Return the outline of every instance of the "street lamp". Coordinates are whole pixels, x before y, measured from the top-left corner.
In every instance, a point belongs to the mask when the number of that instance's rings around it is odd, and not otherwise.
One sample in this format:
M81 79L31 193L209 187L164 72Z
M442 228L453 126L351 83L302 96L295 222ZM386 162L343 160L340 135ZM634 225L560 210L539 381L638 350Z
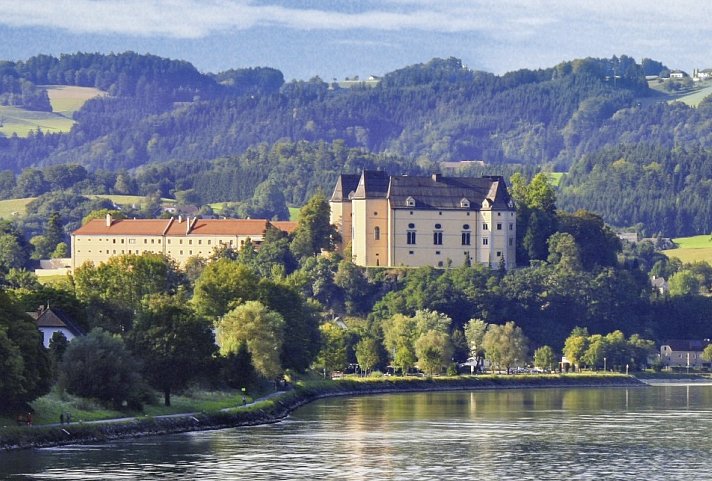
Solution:
M607 358L605 357L603 358L604 364L604 372L608 371L607 370Z

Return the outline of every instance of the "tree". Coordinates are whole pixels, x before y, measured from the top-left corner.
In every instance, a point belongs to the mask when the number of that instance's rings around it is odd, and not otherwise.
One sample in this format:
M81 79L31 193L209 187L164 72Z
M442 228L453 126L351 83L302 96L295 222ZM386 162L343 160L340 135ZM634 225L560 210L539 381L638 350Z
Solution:
M254 385L257 380L257 374L252 363L252 358L246 342L241 342L235 352L232 352L222 357L221 370L221 376L227 385L233 388L244 388Z
M53 373L56 377L58 374L59 365L60 365L64 354L68 346L69 342L63 333L59 331L53 333L49 343L49 353L52 364Z
M1 374L0 379L0 411L10 410L49 392L52 376L50 359L42 344L42 337L33 320L25 314L18 304L9 298L5 292L0 289L0 370Z
M122 408L125 402L134 405L138 402L141 386L140 364L131 354L120 337L109 333L97 327L87 335L75 339L69 344L60 367L60 385L70 393L79 396L97 399L116 408Z
M547 242L549 247L549 251L548 262L555 265L560 269L567 271L580 271L582 266L578 247L572 235L560 232L557 232L550 236Z
M280 360L280 354L284 337L284 318L278 313L270 310L258 301L249 301L234 308L220 318L217 324L217 340L222 356L237 352L241 343L245 342L252 359L252 363L257 373L268 379L276 379L282 372L282 366Z
M363 372L366 373L380 363L380 350L378 341L372 337L364 337L356 345L355 352L357 361Z
M578 369L579 369L584 357L584 355L588 347L588 331L584 328L575 328L570 335L565 341L563 352L563 354L567 359L571 365Z
M333 323L325 323L320 326L321 338L321 348L316 359L315 364L323 369L324 375L335 370L343 369L347 364L346 337L345 331L340 327Z
M24 267L27 262L28 258L27 252L18 240L16 236L8 233L3 233L0 230L0 272L6 272L11 268L19 268Z
M685 269L672 275L669 280L669 292L671 296L687 296L699 293L700 285L699 277L689 270Z
M704 349L702 354L702 358L708 362L712 362L712 344L708 344Z
M170 407L170 397L172 392L183 387L204 372L216 349L214 338L210 324L202 318L198 317L190 306L179 297L159 294L145 297L141 309L127 338L128 346L142 362L144 376L151 384L164 392L164 404Z
M483 343L484 337L489 326L486 322L480 319L471 319L465 326L465 336L467 340L470 351L470 356L475 359L475 367L474 371L480 371L484 360L485 352Z
M256 299L256 287L259 281L253 270L243 264L223 258L209 263L196 281L192 300L198 313L210 319L215 319L225 314L234 305Z
M553 349L549 346L542 346L534 351L534 366L547 371L554 370L557 364L555 355Z
M522 331L514 322L510 321L503 325L491 324L483 338L483 345L488 359L499 369L505 368L508 374L513 364L524 362L527 354L527 340Z
M317 193L301 208L299 216L298 226L295 232L291 247L292 252L298 257L308 257L318 254L323 250L332 251L338 238L338 234L336 230L330 223L330 208L327 200L323 193Z
M415 351L418 361L418 367L431 375L440 372L450 364L452 353L452 348L448 334L434 329L428 331L420 336L415 344Z

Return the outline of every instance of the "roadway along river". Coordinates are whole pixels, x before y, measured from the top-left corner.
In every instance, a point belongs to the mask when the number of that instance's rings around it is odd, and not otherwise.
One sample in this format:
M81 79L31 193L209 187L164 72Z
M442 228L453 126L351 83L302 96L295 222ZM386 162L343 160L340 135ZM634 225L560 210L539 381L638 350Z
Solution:
M73 480L245 480L307 479L312 480L430 480L453 479L504 480L672 480L711 479L712 468L712 385L670 385L645 388L571 389L548 389L379 395L321 400L298 410L286 421L273 425L128 440L113 443L0 453L0 479Z

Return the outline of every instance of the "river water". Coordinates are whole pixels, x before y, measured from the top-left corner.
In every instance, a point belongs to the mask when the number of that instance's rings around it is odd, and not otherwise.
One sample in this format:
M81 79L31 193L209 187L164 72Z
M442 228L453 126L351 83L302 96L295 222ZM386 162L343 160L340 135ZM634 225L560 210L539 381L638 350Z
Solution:
M669 385L643 388L553 389L395 394L326 399L301 408L288 419L278 424L117 441L110 443L0 453L0 479L21 480L242 480L439 480L443 479L518 480L712 480L712 385Z

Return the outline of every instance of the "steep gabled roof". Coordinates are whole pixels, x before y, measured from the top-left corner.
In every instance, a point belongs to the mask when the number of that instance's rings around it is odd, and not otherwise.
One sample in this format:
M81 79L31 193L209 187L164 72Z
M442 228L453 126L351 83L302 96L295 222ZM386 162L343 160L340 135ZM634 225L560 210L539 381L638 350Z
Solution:
M75 336L80 336L85 334L83 330L77 326L75 322L65 313L60 308L49 308L49 307L36 312L28 312L29 315L34 318L38 328L66 328Z
M380 171L364 171L361 175L353 198L357 198L361 199L366 198L386 198L389 188L389 180L390 178L386 172Z
M355 193L357 187L361 176L354 174L341 174L338 179L334 191L330 200L332 202L342 202L351 200L350 199L348 194Z

